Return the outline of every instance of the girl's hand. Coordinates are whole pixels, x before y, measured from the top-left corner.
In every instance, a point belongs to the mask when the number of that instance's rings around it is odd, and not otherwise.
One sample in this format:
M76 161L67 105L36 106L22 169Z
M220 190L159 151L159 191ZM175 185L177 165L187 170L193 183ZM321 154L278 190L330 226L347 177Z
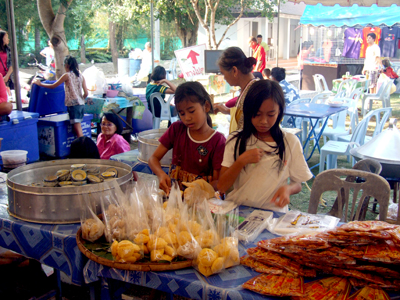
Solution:
M5 75L3 78L4 82L7 83L9 79L9 76Z
M159 180L159 188L163 190L166 194L168 197L171 187L171 180L169 176L165 173L158 176Z
M32 83L33 84L37 84L35 85L41 86L41 83L39 79L35 79Z
M167 83L168 85L168 80L166 79L161 79L161 80L157 82L157 84L158 86L164 83Z
M240 157L244 165L246 165L252 163L258 163L261 159L264 154L264 152L262 149L256 148L254 149L248 150L243 153Z
M290 202L290 196L289 185L285 185L281 187L280 187L275 194L271 200L271 202L278 206L279 207L284 207L284 206L289 204Z

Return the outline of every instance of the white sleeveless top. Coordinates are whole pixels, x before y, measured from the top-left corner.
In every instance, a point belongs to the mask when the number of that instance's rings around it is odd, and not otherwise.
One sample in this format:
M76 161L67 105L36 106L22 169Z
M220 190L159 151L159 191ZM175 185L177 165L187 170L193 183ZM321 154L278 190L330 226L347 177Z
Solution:
M84 98L83 100L82 93L82 85L83 77L82 73L78 78L73 71L71 71L67 73L69 80L64 82L65 96L65 105L68 106L85 105Z

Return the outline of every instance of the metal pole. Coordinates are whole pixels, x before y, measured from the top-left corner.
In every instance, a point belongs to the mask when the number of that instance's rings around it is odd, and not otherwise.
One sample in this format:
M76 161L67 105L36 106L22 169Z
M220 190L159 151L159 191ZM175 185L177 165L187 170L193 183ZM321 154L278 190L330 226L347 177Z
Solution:
M278 63L279 47L279 36L280 32L279 31L280 15L280 0L278 0L278 6L277 23L278 21L277 28L277 33L276 50L276 67L278 67Z
M153 0L151 0L151 7L150 11L151 15L151 47L152 65L152 71L154 68L154 17L153 4Z
M6 5L8 20L8 26L11 39L11 51L13 59L12 62L14 78L15 97L16 97L17 110L22 111L22 106L20 90L19 75L18 59L17 44L14 15L13 0L6 0Z

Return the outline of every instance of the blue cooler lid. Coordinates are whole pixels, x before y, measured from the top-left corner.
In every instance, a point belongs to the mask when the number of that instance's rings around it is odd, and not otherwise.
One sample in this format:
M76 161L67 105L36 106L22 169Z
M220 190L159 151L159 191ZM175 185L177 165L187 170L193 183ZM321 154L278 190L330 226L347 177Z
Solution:
M38 113L32 112L21 111L17 110L13 110L9 116L10 120L8 123L17 123L21 122L25 120L34 119L38 119L39 115Z

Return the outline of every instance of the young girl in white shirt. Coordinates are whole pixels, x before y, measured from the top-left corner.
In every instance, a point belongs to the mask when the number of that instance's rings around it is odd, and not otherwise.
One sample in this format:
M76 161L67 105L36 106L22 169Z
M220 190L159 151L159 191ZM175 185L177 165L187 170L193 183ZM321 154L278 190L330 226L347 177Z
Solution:
M233 185L233 190L226 198L238 204L277 211L287 212L291 195L301 192L301 183L310 179L312 175L303 156L301 143L295 135L282 132L280 125L285 107L284 95L279 83L268 80L260 80L252 85L244 101L243 109L244 121L243 130L232 133L227 140L218 186L219 191L224 193Z

